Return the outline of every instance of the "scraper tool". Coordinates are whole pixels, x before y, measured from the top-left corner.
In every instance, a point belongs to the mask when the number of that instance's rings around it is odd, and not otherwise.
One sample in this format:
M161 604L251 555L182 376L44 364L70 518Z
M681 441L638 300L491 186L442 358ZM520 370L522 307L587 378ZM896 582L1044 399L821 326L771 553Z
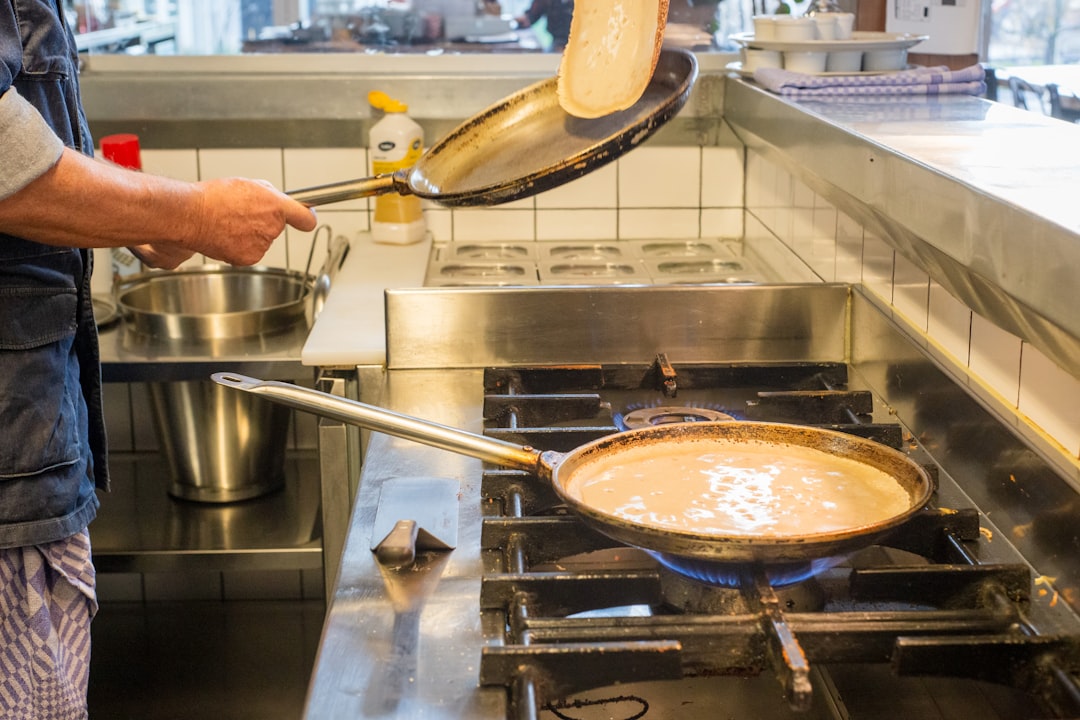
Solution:
M417 550L451 550L456 547L458 519L458 481L440 477L410 477L387 480L382 486L371 538L371 548L380 563L392 567L406 567L414 562Z

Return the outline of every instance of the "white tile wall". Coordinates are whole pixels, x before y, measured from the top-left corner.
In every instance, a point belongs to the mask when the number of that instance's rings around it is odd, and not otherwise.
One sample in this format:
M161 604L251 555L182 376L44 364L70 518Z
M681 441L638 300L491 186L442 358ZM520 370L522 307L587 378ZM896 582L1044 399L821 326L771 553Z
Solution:
M1059 442L1074 457L1080 456L1080 380L1069 375L1037 349L1024 342L1022 346L1018 406L1019 410Z
M687 147L653 147L645 146L625 155L617 161L618 165L619 188L618 197L621 208L699 208L701 196L701 169L702 153L701 148Z
M715 147L667 147L648 143L614 162L568 184L522 200L490 208L447 208L425 201L425 218L436 241L486 240L633 239L648 237L741 237L744 182L744 150L732 131L725 126ZM268 179L280 187L292 189L357 177L357 168L366 168L370 162L363 148L276 149L153 151L155 171L194 180L238 174ZM317 208L321 225L330 225L334 235L352 236L369 228L373 200L357 200ZM265 264L303 266L314 234L287 229L285 242L275 244Z
M969 363L971 337L972 311L954 297L938 283L931 281L929 297L928 334L953 360L966 367Z
M894 272L894 293L893 300L894 308L901 313L922 332L927 332L929 292L929 274L902 255L897 253L895 257Z
M975 313L938 284L930 280L928 272L898 253L884 240L842 213L836 213L833 241L828 238L831 219L820 197L787 171L752 152L747 157L746 203L748 211L822 278L828 281L830 261L835 261L835 280L862 283L899 317L904 318L932 353L968 379L972 390L1025 417L1071 458L1080 459L1080 380L1068 374L1033 347Z
M1020 366L1022 344L1020 339L1003 330L977 314L973 314L972 321L969 366L972 373L983 381L1012 408L1017 406L1019 394Z
M836 282L857 283L862 282L862 276L864 233L862 226L856 221L842 212L837 213L835 278Z
M618 193L618 182L617 165L613 163L602 167L584 176L564 185L539 194L536 198L536 207L541 210L556 208L595 209L608 209L617 207Z

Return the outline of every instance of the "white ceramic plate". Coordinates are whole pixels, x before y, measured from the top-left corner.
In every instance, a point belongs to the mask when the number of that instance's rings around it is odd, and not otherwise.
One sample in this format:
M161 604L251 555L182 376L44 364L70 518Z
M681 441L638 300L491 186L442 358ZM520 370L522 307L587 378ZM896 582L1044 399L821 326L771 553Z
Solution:
M743 46L768 50L804 52L811 51L867 51L908 49L926 40L930 36L905 33L895 33L864 31L856 31L850 40L781 41L777 40L756 40L753 33L740 33L731 35L729 39Z
M801 73L801 74L825 77L836 76L870 76L881 75L900 72L915 69L920 66L910 64L901 70L854 71L850 71L810 73ZM753 71L743 69L741 62L736 61L727 64L724 69L738 73L741 77L752 78L754 74Z

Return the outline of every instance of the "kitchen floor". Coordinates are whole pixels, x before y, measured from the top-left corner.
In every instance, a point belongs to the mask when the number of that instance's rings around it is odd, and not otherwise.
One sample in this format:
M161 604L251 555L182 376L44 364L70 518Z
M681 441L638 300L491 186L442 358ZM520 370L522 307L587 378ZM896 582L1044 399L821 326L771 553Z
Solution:
M197 717L218 720L297 720L302 716L304 699L322 627L325 606L323 601L256 601L149 603L103 603L92 625L93 640L88 707L93 720L190 720Z

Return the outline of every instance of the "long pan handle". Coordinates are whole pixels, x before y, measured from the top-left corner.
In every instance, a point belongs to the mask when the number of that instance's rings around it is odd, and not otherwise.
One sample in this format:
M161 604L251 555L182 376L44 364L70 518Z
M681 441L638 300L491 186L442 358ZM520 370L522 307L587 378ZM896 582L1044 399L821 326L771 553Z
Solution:
M220 372L212 375L213 381L224 386L255 394L271 401L339 421L476 458L504 467L537 472L541 465L541 451L428 421L315 390L277 381L264 381L235 373Z
M337 182L286 192L290 197L308 206L315 206L380 195L395 192L402 194L410 194L407 174L400 171L364 178Z

